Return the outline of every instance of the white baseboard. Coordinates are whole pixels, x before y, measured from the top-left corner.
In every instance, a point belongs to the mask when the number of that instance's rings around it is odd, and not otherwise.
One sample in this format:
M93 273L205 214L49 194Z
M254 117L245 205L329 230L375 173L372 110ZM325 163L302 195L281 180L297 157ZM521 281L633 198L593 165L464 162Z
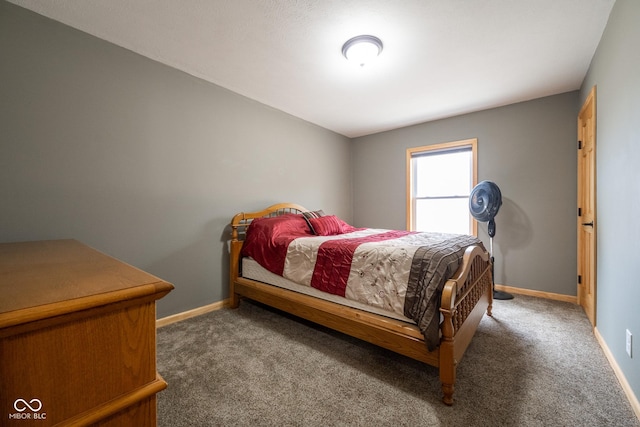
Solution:
M554 300L562 301L577 304L577 297L568 295L532 290L520 288L497 284L495 284L495 290L507 292L509 293L525 295Z
M224 300L194 309L179 313L156 320L156 327L160 327L164 326L204 314L213 311L218 310L229 305L229 298Z

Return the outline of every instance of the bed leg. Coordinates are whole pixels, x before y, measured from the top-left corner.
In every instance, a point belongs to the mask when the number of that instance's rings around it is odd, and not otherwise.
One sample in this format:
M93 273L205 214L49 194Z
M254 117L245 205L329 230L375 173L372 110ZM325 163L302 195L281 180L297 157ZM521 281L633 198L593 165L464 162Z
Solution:
M229 300L229 307L233 309L235 309L239 307L239 301L240 299L237 294L236 294L232 292L230 297Z
M235 286L234 282L237 277L237 275L233 275L230 279L229 288L229 307L233 309L235 309L239 307L240 300L240 296L236 293L235 292Z
M440 365L439 370L443 396L443 402L450 407L454 402L453 396L454 390L454 386L456 379L456 361L454 360L453 347L453 342L445 340L441 342L440 353Z
M239 307L240 299L240 295L238 295L235 291L235 286L234 281L237 276L233 277L231 277L230 281L229 292L230 290L229 302L229 306L231 309L235 309Z
M233 237L230 246L230 267L229 290L230 295L229 298L229 304L230 308L235 309L239 307L240 297L235 291L235 282L238 278L240 273L240 257L242 245L242 242L237 239L237 228L233 228L232 233Z
M453 399L454 385L452 384L444 384L443 382L442 386L443 396L443 402L448 406L452 406L454 401Z
M443 372L443 368L441 365L440 370L441 385L443 396L442 400L447 406L452 406L454 402L453 396L454 392L455 376L455 367L451 369L449 374ZM452 377L453 379L447 379ZM446 380L445 377L448 377Z

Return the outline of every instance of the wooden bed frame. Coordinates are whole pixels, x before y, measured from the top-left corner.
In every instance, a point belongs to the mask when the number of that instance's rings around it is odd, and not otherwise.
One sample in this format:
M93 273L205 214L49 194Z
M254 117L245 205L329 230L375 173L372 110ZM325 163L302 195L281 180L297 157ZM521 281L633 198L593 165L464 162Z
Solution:
M408 323L345 306L264 283L241 277L241 252L245 231L253 218L275 216L287 213L300 213L308 210L299 205L287 203L273 205L259 212L239 213L233 217L231 224L232 233L230 247L230 307L237 308L241 297L245 297L374 344L439 368L444 404L452 405L457 366L470 342L485 312L491 317L493 295L490 256L481 246L470 246L465 252L462 265L446 283L443 288L440 310L442 317L440 346L433 351L428 351L423 336L417 327Z

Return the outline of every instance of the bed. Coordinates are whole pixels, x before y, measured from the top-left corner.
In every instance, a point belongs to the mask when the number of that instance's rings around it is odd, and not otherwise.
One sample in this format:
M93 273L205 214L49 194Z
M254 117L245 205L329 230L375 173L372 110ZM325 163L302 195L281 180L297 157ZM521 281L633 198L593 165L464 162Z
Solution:
M427 234L393 230L360 229L351 226L333 215L326 215L321 211L311 211L297 204L279 203L260 211L235 214L231 223L230 260L230 307L237 308L242 297L250 299L396 352L438 368L444 403L452 406L457 366L469 344L484 314L491 316L492 302L492 282L490 257L480 241L472 236L460 236L450 241L440 236L421 236ZM391 261L370 262L371 253L360 254L361 248L374 248L375 256L387 250L394 254ZM330 258L345 250L341 246L335 253L330 249L342 245L342 239L351 249L349 262ZM388 289L372 292L358 281L366 276L368 282L385 282ZM437 248L432 251L417 239L435 239ZM385 275L399 277L380 280L371 275L374 270L382 270ZM318 273L322 265L333 264L332 274ZM313 257L306 254L307 246L314 247ZM435 270L443 277L431 277ZM407 282L404 289L395 282ZM266 240L266 245L258 245L259 239ZM329 294L323 286L332 288ZM400 243L408 239L410 244Z

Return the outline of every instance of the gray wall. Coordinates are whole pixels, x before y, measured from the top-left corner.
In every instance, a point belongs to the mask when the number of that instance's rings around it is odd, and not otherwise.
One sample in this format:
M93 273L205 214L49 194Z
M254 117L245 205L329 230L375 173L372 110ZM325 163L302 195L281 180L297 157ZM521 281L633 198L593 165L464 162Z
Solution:
M618 0L610 15L608 23L581 90L581 101L585 100L592 87L596 85L597 119L597 284L597 328L629 382L636 396L640 398L640 279L637 271L640 254L640 113L640 51L637 46L640 39L640 3L636 0ZM634 358L629 358L625 351L625 332L628 328L634 335Z
M503 195L503 204L496 218L497 230L494 240L494 255L496 259L496 283L533 290L576 296L576 196L577 169L576 138L576 121L578 106L578 92L564 94L427 123L355 139L353 149L354 221L357 226L405 229L406 225L406 172L405 157L407 148L473 138L478 138L478 181L488 179L497 183ZM478 226L480 236L489 248L485 223Z
M74 238L174 283L176 289L158 304L160 317L219 301L228 296L227 225L235 212L257 210L276 202L293 201L313 209L323 209L351 221L350 143L348 139L13 5L0 0L0 242L68 238Z

